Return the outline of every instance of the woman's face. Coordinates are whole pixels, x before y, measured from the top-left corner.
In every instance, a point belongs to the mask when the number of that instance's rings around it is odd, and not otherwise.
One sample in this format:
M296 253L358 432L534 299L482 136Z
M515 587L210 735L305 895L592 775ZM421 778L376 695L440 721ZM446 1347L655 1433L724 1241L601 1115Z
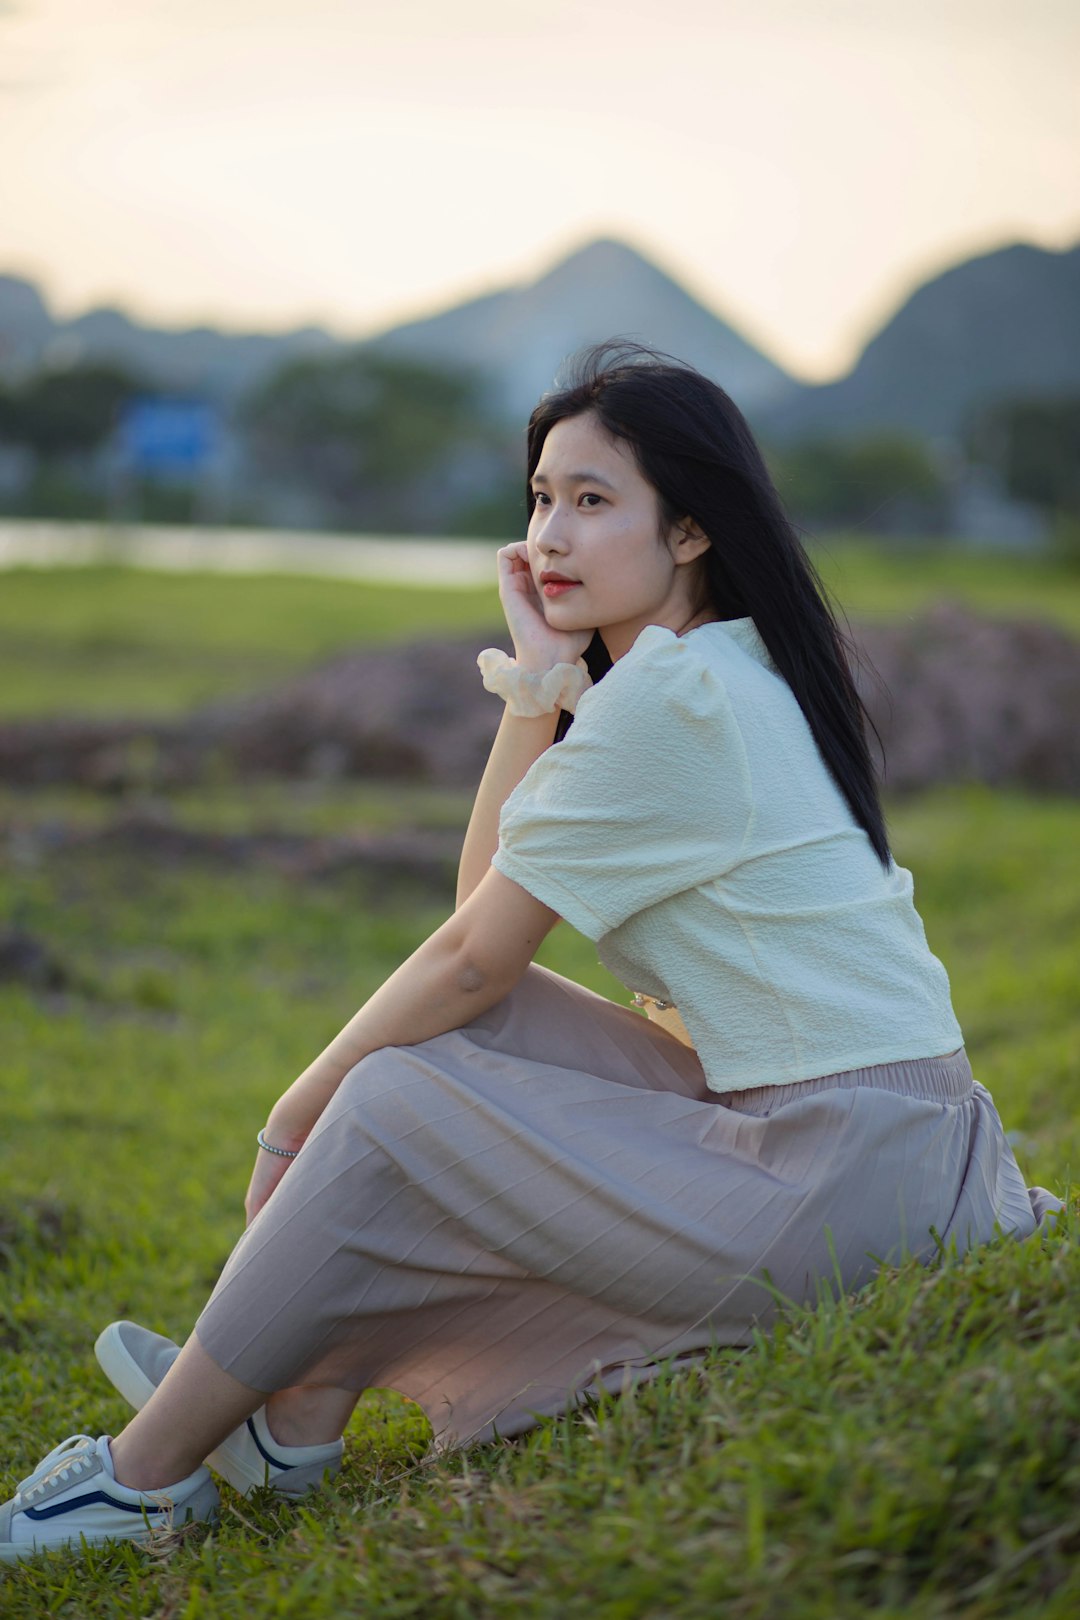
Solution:
M528 560L548 625L560 631L598 629L613 660L624 655L646 624L663 624L681 634L695 618L691 597L694 571L687 566L707 548L708 541L694 525L664 534L657 493L640 472L629 445L610 437L592 413L559 421L548 433L531 483L536 503L527 534Z

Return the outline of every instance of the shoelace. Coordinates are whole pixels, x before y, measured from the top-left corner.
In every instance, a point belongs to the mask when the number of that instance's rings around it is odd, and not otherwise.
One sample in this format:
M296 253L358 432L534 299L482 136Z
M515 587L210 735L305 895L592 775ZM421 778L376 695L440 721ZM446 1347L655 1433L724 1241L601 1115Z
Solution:
M17 1488L17 1495L25 1502L40 1494L55 1478L65 1478L70 1473L74 1479L89 1467L92 1453L96 1451L96 1441L88 1435L75 1435L62 1442L49 1453L29 1476Z

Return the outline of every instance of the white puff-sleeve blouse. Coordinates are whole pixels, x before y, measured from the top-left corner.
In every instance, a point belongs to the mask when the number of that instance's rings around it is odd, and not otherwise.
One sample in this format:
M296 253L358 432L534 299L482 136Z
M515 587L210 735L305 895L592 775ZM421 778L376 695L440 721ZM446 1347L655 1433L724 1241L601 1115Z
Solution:
M962 1044L944 968L928 948L909 873L891 861L886 872L829 774L794 695L773 664L751 618L706 624L680 638L662 626L648 626L602 680L582 695L568 736L541 755L503 805L493 865L597 943L601 959L627 986L675 1002L698 1051L709 1086L718 1091L787 1082L874 1064L953 1051Z

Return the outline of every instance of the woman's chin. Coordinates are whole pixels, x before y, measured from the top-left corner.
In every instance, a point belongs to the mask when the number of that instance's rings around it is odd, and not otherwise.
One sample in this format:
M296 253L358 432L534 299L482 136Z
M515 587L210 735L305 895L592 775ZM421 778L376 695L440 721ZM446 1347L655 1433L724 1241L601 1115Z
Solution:
M571 604L557 600L544 602L544 616L549 627L560 632L567 632L589 628L586 614L580 610L576 611Z

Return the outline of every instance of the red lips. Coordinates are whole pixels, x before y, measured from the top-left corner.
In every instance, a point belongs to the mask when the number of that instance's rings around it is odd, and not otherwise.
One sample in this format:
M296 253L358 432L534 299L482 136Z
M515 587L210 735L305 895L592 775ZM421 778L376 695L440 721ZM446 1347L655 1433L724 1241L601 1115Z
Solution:
M552 571L543 571L540 576L541 590L545 597L551 599L562 595L581 585L580 581L571 579Z

